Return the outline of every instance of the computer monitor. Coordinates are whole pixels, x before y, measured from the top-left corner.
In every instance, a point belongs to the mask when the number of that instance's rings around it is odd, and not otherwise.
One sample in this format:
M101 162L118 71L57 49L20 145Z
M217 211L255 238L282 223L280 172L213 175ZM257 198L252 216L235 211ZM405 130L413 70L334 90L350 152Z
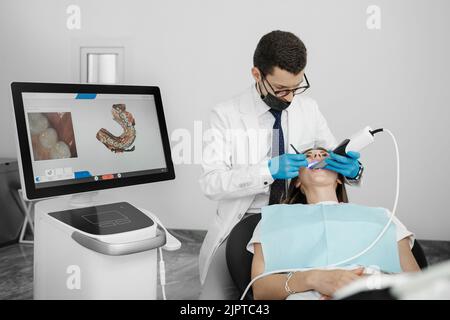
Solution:
M97 85L87 84L63 84L15 82L11 84L18 142L18 156L21 180L24 197L31 200L78 193L147 183L171 179L175 178L168 136L159 87L150 86Z

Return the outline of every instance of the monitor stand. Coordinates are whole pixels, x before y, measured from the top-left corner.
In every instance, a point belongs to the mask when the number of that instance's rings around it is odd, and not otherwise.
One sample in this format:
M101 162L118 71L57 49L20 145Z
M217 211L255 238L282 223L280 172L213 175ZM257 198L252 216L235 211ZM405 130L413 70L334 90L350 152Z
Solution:
M78 208L83 207L94 206L96 203L95 199L99 196L99 191L90 191L92 192L88 192L76 194L71 195L68 202L68 206L72 208Z

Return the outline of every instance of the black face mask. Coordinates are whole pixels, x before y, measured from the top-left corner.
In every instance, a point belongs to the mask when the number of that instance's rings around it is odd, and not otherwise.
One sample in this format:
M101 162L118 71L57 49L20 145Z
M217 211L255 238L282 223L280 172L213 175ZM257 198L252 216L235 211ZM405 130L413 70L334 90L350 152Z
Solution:
M261 94L261 98L266 105L273 109L277 111L282 111L286 109L290 106L291 102L286 101L279 98L270 93L266 90L268 95L264 96ZM260 91L261 93L261 88L260 87Z

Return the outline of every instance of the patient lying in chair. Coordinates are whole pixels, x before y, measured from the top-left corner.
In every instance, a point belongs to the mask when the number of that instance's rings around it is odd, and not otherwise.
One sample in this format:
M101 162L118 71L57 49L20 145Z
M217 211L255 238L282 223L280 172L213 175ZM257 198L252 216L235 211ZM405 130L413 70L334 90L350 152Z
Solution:
M365 254L345 264L334 267L326 267L353 256L369 246L388 222L390 213L388 209L349 204L343 181L343 177L331 170L301 168L298 178L292 179L285 200L280 204L262 208L262 218L256 227L252 238L246 248L254 254L251 273L252 279L263 273L278 270L295 269L304 270L291 273L272 274L255 281L252 288L255 299L329 299L336 291L352 282L370 274L383 272L387 273L414 272L420 269L411 251L414 241L414 235L395 217L387 230L374 247ZM320 160L328 155L326 150L320 148L304 151L309 162Z

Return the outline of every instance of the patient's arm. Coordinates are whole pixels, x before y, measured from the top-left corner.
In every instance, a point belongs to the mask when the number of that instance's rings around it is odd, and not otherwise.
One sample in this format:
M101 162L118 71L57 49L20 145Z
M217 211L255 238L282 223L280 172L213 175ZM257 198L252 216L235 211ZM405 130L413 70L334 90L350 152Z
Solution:
M338 289L360 278L363 272L364 268L359 268L354 270L312 270L300 272L295 272L289 281L289 286L292 291L298 292L302 292L311 290L315 290L326 296L331 296ZM285 274L274 274L262 278L256 281L253 285L253 291L254 299L285 299L288 295L285 289L285 284L287 278ZM252 279L264 272L264 259L260 243L254 243L254 254L252 264L252 270L251 275Z
M413 272L420 271L420 268L415 259L411 251L411 250L409 242L409 238L404 238L398 242L398 246L400 261L401 267L404 272Z
M255 281L252 286L254 299L257 300L282 300L287 298L288 294L285 289L285 285L287 277L286 274L272 274ZM264 272L264 259L260 243L254 243L254 254L252 263L251 278L253 279ZM303 272L296 272L289 281L289 287L297 292L312 290L313 288L307 284L307 278L310 271Z

